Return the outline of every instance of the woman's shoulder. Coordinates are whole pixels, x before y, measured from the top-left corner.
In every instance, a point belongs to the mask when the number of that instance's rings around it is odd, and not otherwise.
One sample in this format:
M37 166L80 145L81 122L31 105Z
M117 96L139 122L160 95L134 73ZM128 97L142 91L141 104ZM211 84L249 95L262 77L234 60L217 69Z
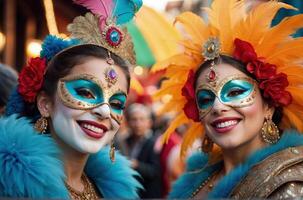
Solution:
M287 198L294 197L303 196L303 146L288 147L269 156L253 167L237 186L234 189L231 196L237 198L243 199L250 197L260 198L277 197L284 197L288 195L292 195ZM290 194L289 190L293 191Z
M115 153L115 160L113 163L110 159L109 153L110 149L109 147L105 147L95 154L90 156L86 165L85 171L88 176L95 184L101 192L104 198L138 198L137 191L142 188L141 184L137 180L135 176L139 176L137 172L131 168L131 164L129 160L117 151Z
M188 159L186 163L186 172L178 178L176 182L173 185L172 190L169 194L169 198L190 198L191 196L195 191L200 186L202 182L208 178L213 172L217 170L219 166L217 165L213 165L211 166L207 165L208 161L208 155L203 153L204 152L194 152Z
M28 119L14 115L10 115L12 116L0 118L0 172L1 176L0 181L0 196L9 197L33 197L37 198L54 197L65 197L66 193L62 189L64 186L64 172L62 164L58 158L59 154L59 150L53 140L48 135L40 135L36 132Z

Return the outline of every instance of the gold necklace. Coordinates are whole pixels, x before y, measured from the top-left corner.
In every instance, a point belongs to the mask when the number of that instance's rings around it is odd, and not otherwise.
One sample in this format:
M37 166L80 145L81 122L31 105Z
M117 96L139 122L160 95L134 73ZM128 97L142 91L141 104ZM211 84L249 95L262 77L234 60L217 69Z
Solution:
M81 177L82 183L83 181L84 188L82 192L80 192L76 190L69 185L68 185L66 181L65 184L69 192L71 199L76 200L95 200L99 199L97 194L96 190L95 190L93 185L85 174L83 173Z
M208 189L207 187L208 191L211 191L212 190L214 186L214 181L215 183L216 179L219 175L221 170L218 171L209 176L206 180L202 182L196 190L191 194L191 198L194 198L199 192L203 187L207 185Z

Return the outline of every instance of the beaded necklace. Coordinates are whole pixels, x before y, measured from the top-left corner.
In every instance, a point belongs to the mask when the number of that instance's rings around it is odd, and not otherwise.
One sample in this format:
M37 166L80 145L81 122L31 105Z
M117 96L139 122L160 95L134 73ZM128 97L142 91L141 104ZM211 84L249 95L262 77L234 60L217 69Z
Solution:
M84 188L82 192L76 190L69 185L65 182L65 184L69 192L71 199L76 200L95 200L99 199L97 194L96 190L95 190L93 185L85 174L83 173L81 177L82 183L83 181Z
M221 170L214 172L213 174L209 176L206 180L202 182L196 190L191 194L191 198L193 198L198 194L201 189L207 185L208 186L208 190L211 191L213 189L215 180L216 180L217 176L219 176Z

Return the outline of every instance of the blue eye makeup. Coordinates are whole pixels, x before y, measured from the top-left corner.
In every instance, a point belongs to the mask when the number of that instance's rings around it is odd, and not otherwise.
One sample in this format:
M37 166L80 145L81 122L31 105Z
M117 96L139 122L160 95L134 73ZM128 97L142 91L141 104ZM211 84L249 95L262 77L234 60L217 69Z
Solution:
M117 93L119 94L114 94L111 98L110 96L109 103L110 105L112 110L117 114L122 114L125 107L126 99L127 99L126 95L122 93Z
M251 105L254 101L256 85L255 81L251 78L247 77L242 77L237 75L232 77L228 77L220 82L216 82L215 84L203 84L197 87L196 99L198 105L200 118L205 116L212 108L214 104L216 97L222 103L229 106L234 107L243 107Z
M225 84L221 90L220 94L220 98L222 102L240 101L250 95L254 90L254 85L251 83L247 81L243 80L231 80Z
M95 83L93 81L80 79L78 80L67 81L66 80L65 85L68 91L72 96L74 98L80 101L89 103L90 104L98 104L104 102L103 92L101 88Z
M197 103L199 108L202 109L208 109L208 108L213 106L214 101L216 97L214 93L212 91L208 90L200 90L197 94Z
M92 109L99 106L103 104L109 104L112 114L119 115L123 115L123 110L125 106L127 95L125 92L117 87L112 86L110 87L105 82L104 84L96 77L92 75L86 74L81 74L77 75L71 75L59 80L57 91L60 98L63 103L70 108L82 110Z

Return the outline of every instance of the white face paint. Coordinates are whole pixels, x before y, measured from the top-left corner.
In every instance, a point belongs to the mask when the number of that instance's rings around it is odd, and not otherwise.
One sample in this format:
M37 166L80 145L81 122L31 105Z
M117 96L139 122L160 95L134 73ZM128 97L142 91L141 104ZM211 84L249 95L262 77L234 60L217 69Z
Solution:
M57 94L51 114L52 125L54 133L66 144L78 151L84 153L96 153L103 147L111 142L120 127L120 118L114 115L112 111L117 102L116 98L113 102L108 102L106 101L98 106L90 109L78 109L69 107L64 104ZM104 70L108 65L103 59L92 59L82 64L74 67L70 74L79 74L84 73L93 75L103 82L105 81ZM117 92L121 93L121 91L127 94L127 81L125 75L119 67L113 66L118 75L119 78L116 84L118 88ZM115 95L115 89L112 93Z
M53 119L54 129L59 138L72 147L78 151L84 153L95 153L99 151L104 146L112 141L114 137L120 126L116 121L110 118L109 111L109 106L106 104L101 105L101 106L94 109L95 114L104 117L104 121L109 121L106 123L100 123L98 118L91 115L89 111L84 111L71 109L66 107L59 102L57 108L54 112Z

